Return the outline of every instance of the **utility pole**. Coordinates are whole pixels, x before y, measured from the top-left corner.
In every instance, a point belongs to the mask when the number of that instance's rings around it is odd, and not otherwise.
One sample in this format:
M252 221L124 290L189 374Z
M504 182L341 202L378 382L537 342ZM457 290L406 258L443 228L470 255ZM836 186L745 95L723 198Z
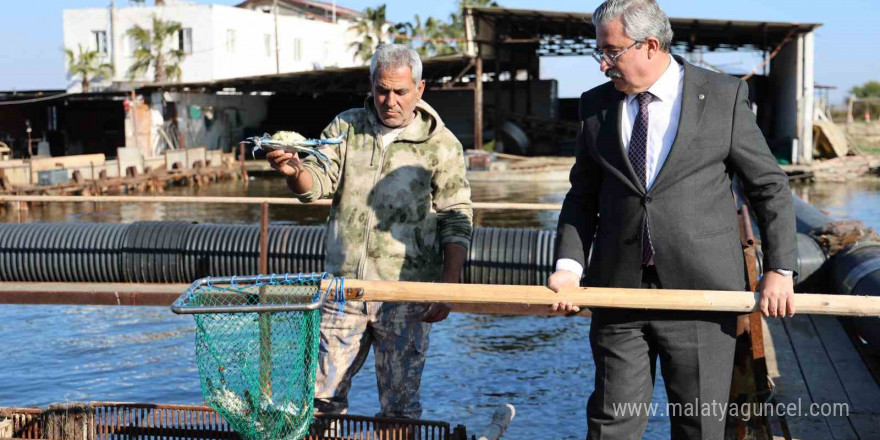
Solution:
M275 39L275 47L276 69L276 74L280 73L279 43L278 16L279 8L278 4L278 0L273 0L273 13L274 17Z
M117 65L117 50L115 36L115 9L114 0L110 0L110 9L109 14L110 30L109 28L110 36L110 44L111 64L113 68L113 71L111 79L111 84L116 77Z
M332 23L336 24L337 20L336 15L336 0L333 0L332 3Z

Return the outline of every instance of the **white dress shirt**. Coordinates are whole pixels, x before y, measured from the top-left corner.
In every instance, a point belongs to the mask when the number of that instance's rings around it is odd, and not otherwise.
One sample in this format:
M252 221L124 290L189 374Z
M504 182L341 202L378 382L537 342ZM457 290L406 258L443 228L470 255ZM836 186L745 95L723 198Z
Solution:
M648 136L646 154L646 187L650 190L658 174L670 151L677 132L681 111L682 93L684 74L684 68L673 57L669 56L670 64L661 76L647 91L655 96L648 106L649 119L648 124ZM633 126L639 111L639 105L636 94L628 94L625 99L625 111L621 112L619 131L623 147L628 152ZM581 277L583 273L583 266L575 260L562 258L556 262L556 270L568 270Z

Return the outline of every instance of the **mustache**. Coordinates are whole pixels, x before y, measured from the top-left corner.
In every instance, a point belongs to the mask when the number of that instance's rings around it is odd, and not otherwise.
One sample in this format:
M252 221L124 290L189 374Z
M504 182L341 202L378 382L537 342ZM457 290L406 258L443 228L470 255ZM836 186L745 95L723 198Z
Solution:
M623 76L621 72L615 69L609 69L605 71L605 76L609 78L622 78Z

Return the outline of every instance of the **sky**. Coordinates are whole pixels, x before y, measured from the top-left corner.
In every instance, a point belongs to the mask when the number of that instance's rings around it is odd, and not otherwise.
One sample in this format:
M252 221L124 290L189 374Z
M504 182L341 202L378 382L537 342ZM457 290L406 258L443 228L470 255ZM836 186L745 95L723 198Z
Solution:
M852 87L873 80L880 81L880 27L876 24L880 18L880 1L876 0L660 0L660 4L670 17L822 23L815 33L815 83L838 87L830 93L832 105L841 105ZM63 52L62 13L63 9L107 7L110 0L32 0L28 1L0 0L0 15L3 19L0 36L0 90L60 89L65 87L65 69ZM541 77L558 79L560 97L575 97L605 80L598 72L598 64L589 57L542 58ZM424 20L428 16L445 18L456 9L456 0L423 1L385 0L388 19L395 22L410 21L416 13ZM543 0L539 3L527 0L497 0L503 7L533 9L540 3L540 9L571 12L591 12L599 4L600 0ZM761 62L760 55L752 53L740 53L731 55L707 55L705 59L732 73L748 73ZM382 4L383 0L338 0L340 5L360 10ZM235 5L242 0L198 0L197 3ZM127 5L127 0L116 0L117 7Z

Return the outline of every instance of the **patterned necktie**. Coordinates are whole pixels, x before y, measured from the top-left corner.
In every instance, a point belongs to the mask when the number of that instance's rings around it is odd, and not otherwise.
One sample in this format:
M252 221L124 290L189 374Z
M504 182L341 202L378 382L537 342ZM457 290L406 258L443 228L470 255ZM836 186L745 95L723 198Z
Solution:
M648 107L653 98L652 94L648 92L638 93L637 98L639 105L639 110L634 123L628 151L628 157L635 172L643 186L647 191L646 176L646 164L648 133L649 112ZM643 232L644 236L642 250L642 255L641 264L646 265L653 259L654 251L651 239L647 214L644 221Z

